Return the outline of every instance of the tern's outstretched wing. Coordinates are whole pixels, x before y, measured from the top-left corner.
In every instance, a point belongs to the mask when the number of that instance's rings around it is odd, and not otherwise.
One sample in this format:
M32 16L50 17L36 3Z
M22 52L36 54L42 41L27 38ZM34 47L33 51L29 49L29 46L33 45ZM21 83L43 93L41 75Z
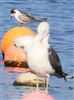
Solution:
M22 22L28 22L37 20L34 18L36 17L34 17L31 15L21 11L21 14L18 16L20 20L24 21Z
M18 18L24 22L28 22L26 23L31 22L38 22L47 21L47 18L37 19L30 14L26 13L27 12L19 11L22 13L17 17L20 17Z

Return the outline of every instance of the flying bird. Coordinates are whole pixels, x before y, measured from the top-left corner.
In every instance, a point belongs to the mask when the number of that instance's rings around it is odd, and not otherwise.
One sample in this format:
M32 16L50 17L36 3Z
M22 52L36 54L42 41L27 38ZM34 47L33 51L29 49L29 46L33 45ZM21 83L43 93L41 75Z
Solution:
M66 81L66 78L72 78L74 77L68 74L63 72L60 60L58 55L54 49L50 47L50 44L48 47L48 40L47 36L48 38L50 34L49 30L50 32L50 27L48 23L49 22L41 22L38 27L37 30L38 34L34 37L33 38L26 36L24 38L22 43L22 39L20 38L15 39L14 44L18 47L19 47L23 46L26 51L27 55L27 62L29 67L32 71L34 73L38 76L36 77L43 77L47 76L47 83L46 88L46 92L48 92L48 78L49 78L48 76L53 76L53 75L58 77L59 78L64 78ZM37 90L39 90L39 78L37 78ZM44 39L46 39L46 43L44 45Z
M37 22L41 22L47 20L47 18L39 19L37 19L30 14L27 13L20 10L13 8L15 9L11 9L10 14L12 19L12 16L14 16L16 20L22 24L26 24L32 22L33 23Z

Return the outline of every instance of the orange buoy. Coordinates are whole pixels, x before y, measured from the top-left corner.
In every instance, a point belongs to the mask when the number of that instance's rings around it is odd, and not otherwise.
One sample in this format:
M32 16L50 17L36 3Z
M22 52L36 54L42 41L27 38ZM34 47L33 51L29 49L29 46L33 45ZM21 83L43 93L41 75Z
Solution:
M25 52L24 53L23 49L13 46L15 45L10 45L7 49L5 53L4 62L5 66L18 67L26 67L24 68L28 67L27 62L27 60Z
M24 98L21 100L54 100L54 97L45 93L37 92L32 92L34 93L30 93L22 97Z
M0 43L0 52L1 50L1 41Z
M12 67L6 67L5 69L6 71L12 73L10 72L16 73L14 72L22 73L20 72L26 73L24 72L28 72L32 71L28 68L15 67L14 68ZM15 82L15 81L14 80L14 82Z
M14 39L21 36L29 35L33 35L34 37L35 34L32 30L27 27L18 26L18 27L11 28L8 32L6 32L2 39L2 53L5 54L7 48L12 44L13 44Z

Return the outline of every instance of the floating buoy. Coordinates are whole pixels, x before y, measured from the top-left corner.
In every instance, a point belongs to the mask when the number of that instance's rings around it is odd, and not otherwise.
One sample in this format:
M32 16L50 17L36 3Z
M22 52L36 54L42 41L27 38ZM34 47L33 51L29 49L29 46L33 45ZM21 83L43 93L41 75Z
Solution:
M24 54L22 49L20 48L15 48L17 47L13 46L13 42L15 38L22 36L25 36L30 35L35 36L35 32L34 32L30 29L28 27L24 27L20 26L22 27L16 27L12 28L7 32L5 34L2 39L1 46L2 53L4 61L5 66L18 67L27 67L26 55Z
M23 50L23 49L13 46L15 45L10 45L7 49L5 53L4 62L5 66L10 67L21 67L28 68L26 55Z
M24 72L26 71L27 73L23 73L24 74L19 75L14 82L13 85L18 86L36 86L37 78L38 77L34 74L30 72L27 71L31 71L29 70L27 70L25 68ZM44 79L43 78L39 78L39 86L43 87L44 85L45 87L46 83Z
M1 41L0 43L0 52L1 50Z
M18 27L11 28L8 32L6 32L2 39L2 49L3 55L4 55L8 47L12 44L13 44L14 39L21 36L30 35L34 36L35 34L32 30L27 27L18 26Z
M32 71L28 68L15 67L7 67L4 69L8 72L13 73L19 72L17 73L28 72ZM19 80L20 80L20 79L19 78ZM17 82L17 84L18 84L18 83Z
M24 98L21 100L54 100L54 97L45 93L37 92L33 92L28 94L22 97Z

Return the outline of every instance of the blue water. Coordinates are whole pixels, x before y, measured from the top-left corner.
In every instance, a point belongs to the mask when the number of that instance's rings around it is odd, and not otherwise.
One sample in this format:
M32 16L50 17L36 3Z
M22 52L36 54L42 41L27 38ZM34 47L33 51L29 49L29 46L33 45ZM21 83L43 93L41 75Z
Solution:
M21 9L22 10L30 13L38 18L48 18L48 21L51 27L51 36L50 40L49 40L52 47L56 50L59 55L63 69L66 72L72 74L70 75L74 75L73 70L74 70L73 66L74 68L74 0L1 0L0 3L1 3L0 8L0 41L7 30L11 28L16 26L20 24L14 20L16 19L11 20L10 15L10 10L13 8ZM24 95L28 92L32 90L34 88L31 88L23 86L22 87L18 86L17 87L12 85L12 84L18 75L20 73L10 73L6 71L4 65L2 64L0 64L0 100L21 100L22 96ZM55 100L74 100L73 91L74 93L74 87L73 82L74 84L74 79L68 79L68 80L66 83L63 79L59 79L55 77L51 77L49 81L49 93L55 97ZM35 31L38 24L29 24L25 26L27 26L31 28ZM1 50L0 52L0 60L2 59Z

